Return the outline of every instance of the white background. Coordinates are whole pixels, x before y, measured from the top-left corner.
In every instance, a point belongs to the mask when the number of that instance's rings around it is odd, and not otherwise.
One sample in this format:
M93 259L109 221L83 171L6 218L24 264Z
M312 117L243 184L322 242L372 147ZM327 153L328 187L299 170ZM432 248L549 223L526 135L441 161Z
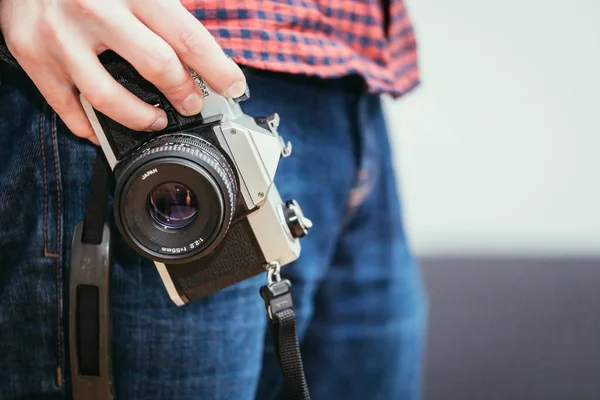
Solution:
M419 42L422 84L413 94L388 105L408 234L414 250L420 255L484 253L508 254L600 255L600 4L598 0L551 1L533 0L411 0L408 4Z

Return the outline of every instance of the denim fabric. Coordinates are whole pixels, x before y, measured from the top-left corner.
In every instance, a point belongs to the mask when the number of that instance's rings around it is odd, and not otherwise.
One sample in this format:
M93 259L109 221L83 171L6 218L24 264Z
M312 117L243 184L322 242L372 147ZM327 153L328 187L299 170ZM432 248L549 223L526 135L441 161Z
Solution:
M420 398L423 341L426 322L426 306L419 271L407 247L384 118L379 96L368 94L358 79L327 80L246 70L253 97L242 106L251 115L265 115L277 110L281 117L280 133L294 144L292 156L282 161L275 181L284 199L296 198L315 226L303 241L301 258L281 271L292 283L306 373L313 400L366 399L414 400ZM0 399L70 399L66 305L69 251L75 224L84 217L95 152L94 146L70 134L25 76L2 68L0 88ZM171 302L155 268L125 245L115 229L115 260L112 276L112 355L115 391L117 400L192 399L275 399L282 383L266 323L265 310L257 290L267 279L263 274L181 308Z

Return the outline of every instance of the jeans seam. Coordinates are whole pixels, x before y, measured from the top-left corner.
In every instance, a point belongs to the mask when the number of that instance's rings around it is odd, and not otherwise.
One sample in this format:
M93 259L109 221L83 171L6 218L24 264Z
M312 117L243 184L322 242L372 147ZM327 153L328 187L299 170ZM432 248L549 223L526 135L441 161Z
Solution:
M357 163L357 171L355 175L353 184L349 192L346 207L346 221L351 220L359 210L369 199L373 194L376 188L380 183L381 175L382 152L376 136L378 133L373 131L369 125L370 121L365 109L369 105L370 95L368 96L360 96L357 103L354 120L359 148Z
M375 181L375 177L373 176L373 172L366 168L361 168L356 175L354 184L350 191L348 205L351 210L355 210L365 203L374 191Z
M48 185L46 159L46 152L44 142L44 130L45 104L39 118L39 132L41 149L43 172L44 198L43 232L44 244L44 257L53 258L58 258L58 254L52 253L48 250Z
M355 176L355 180L347 196L346 210L342 220L341 228L345 229L352 220L363 204L367 202L375 190L376 182L376 178L373 174L373 172L361 167ZM368 174L370 176L365 180L363 176L364 174Z
M56 373L57 385L61 388L63 383L62 368L62 317L61 305L62 301L62 285L61 266L62 262L61 251L62 245L61 212L61 199L62 197L60 181L60 175L57 144L58 140L57 133L56 113L52 112L51 125L51 136L52 142L56 184L57 198L57 205L56 252L53 256L56 260L56 264L57 318L57 368Z
M49 206L48 193L50 189L48 177L48 171L44 130L45 118L49 115L47 103L43 102L40 114L39 125L39 130L43 170L44 199L43 224L44 257L54 259L55 261L56 284L57 338L57 348L56 383L58 387L62 387L63 382L62 369L62 342L61 338L62 330L61 292L62 288L61 279L61 258L60 254L61 242L61 194L57 147L56 123L55 118L51 118L50 137L52 144L52 149L55 173L57 196L57 208L56 249L54 253L49 250Z

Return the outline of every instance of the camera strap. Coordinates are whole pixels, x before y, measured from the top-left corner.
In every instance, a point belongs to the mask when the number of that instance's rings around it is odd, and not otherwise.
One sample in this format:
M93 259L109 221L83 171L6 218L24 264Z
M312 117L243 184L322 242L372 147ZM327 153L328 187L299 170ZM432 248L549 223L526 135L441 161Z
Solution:
M82 243L99 244L102 240L102 228L106 222L109 192L109 187L111 176L111 171L101 150L98 147L94 167L86 213L83 227L82 238Z
M110 361L110 288L111 250L110 228L106 222L110 177L110 170L102 153L98 148L90 190L85 219L76 225L71 246L69 298L69 340L72 399L111 400L113 396Z
M272 339L284 381L283 398L287 400L309 400L310 396L304 372L302 359L296 329L296 320L291 293L291 282L286 279L281 279L280 272L280 265L276 263L269 263L268 270L267 285L261 287L260 294L265 304Z

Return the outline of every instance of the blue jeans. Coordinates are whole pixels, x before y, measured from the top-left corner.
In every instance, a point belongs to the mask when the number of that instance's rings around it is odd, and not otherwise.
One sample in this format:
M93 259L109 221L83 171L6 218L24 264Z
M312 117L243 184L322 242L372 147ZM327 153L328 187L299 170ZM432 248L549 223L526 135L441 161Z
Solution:
M296 198L315 226L303 240L300 260L282 269L283 276L291 280L308 385L314 400L346 399L411 400L420 398L422 359L426 306L419 271L409 251L404 231L385 123L379 97L366 92L359 78L330 80L246 70L253 97L242 106L250 115L266 115L276 110L281 116L280 134L294 144L292 156L282 161L275 181L283 198ZM24 74L3 68L0 86L0 398L4 400L30 398L69 399L68 330L65 299L69 277L68 265L73 228L84 217L95 152L94 146L70 133ZM173 305L152 263L133 252L114 231L115 257L112 278L112 361L117 400L276 399L282 383L266 323L265 310L258 292L267 276L255 277L183 307Z

